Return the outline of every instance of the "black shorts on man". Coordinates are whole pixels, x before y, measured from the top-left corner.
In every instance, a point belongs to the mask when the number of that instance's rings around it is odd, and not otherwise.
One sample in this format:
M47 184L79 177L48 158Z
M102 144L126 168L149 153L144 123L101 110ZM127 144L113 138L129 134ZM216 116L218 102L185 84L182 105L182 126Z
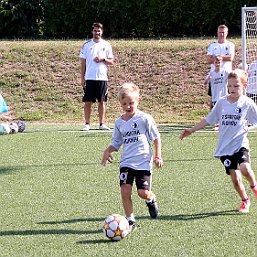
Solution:
M99 102L107 102L108 90L108 82L106 81L88 80L86 80L86 87L83 88L84 92L84 95L82 99L83 102L96 102L96 100Z

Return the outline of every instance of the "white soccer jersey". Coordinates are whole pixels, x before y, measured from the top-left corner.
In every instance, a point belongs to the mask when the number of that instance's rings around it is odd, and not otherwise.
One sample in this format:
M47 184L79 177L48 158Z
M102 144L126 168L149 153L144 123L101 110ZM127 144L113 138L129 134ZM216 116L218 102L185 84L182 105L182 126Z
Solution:
M141 111L138 111L130 120L126 121L120 117L116 120L114 129L112 137L112 141L111 145L118 151L121 145L123 145L123 150L121 156L120 163L120 167L128 167L137 170L152 170L152 153L150 141L154 140L160 137L159 132L152 116Z
M222 70L218 72L217 72L214 70L210 72L210 81L212 98L212 102L216 102L222 97L228 94L227 86L227 83L228 73L226 70Z
M250 64L248 71L248 75L247 84L246 92L250 94L257 94L257 61L254 61L254 62Z
M86 59L86 65L85 80L93 80L108 81L107 72L107 66L104 62L100 62L98 63L92 60L96 57L96 56L104 58L113 58L113 54L111 45L106 41L102 39L98 42L97 43L92 40L94 39L88 40L90 41L85 42L80 51L80 53L79 57L85 59Z
M235 55L235 44L229 41L224 42L226 43L221 44L217 42L214 42L209 45L207 51L207 55ZM232 62L228 61L223 61L221 67L229 72L232 71ZM215 68L214 64L211 64L210 68L212 69L210 70L214 70Z
M233 103L229 103L226 96L221 98L216 104L212 110L205 119L208 124L213 125L219 123L219 135L217 148L214 154L215 157L218 157L226 155L232 155L238 151L242 146L249 150L249 142L247 138L248 128L248 122L254 125L257 125L257 107L253 100L244 95L242 95L237 102Z

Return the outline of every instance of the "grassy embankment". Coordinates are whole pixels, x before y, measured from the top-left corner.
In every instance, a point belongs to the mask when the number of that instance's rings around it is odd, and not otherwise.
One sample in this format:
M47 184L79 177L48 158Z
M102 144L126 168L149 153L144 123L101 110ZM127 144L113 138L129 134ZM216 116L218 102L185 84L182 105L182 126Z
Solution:
M120 113L116 97L117 87L125 82L132 81L140 86L142 98L140 109L150 112L159 123L190 123L200 119L208 112L208 101L207 90L203 83L203 79L208 71L208 66L205 61L206 47L213 40L207 39L196 39L192 40L159 40L139 41L111 40L115 57L115 65L109 68L109 99L106 118L107 122L112 123ZM82 91L80 84L80 74L79 50L84 41L2 41L0 48L0 90L7 102L12 108L13 117L22 118L28 121L57 122L83 122L83 106L81 102ZM238 38L232 41L236 44L237 53L235 60L235 65L241 61L241 42ZM92 116L92 121L97 122L96 104Z

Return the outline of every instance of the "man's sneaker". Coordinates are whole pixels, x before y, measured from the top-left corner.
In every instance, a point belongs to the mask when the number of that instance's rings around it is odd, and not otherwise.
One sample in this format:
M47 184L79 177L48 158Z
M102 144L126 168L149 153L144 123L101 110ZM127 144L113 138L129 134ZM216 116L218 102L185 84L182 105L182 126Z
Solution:
M136 222L131 220L128 221L129 225L130 232L132 232L136 227Z
M249 211L250 205L250 201L248 198L247 200L243 200L239 210L240 213L248 213Z
M149 213L152 219L153 217L153 219L157 218L158 214L158 207L157 203L155 199L152 200L152 201L148 203L146 201L146 204L149 210Z
M85 124L84 128L82 128L82 131L89 131L90 129L90 125L89 124Z
M102 130L110 130L110 128L104 124L100 124L102 125L99 125L99 129Z
M251 189L257 198L257 185L254 185L256 186L252 188L251 186Z

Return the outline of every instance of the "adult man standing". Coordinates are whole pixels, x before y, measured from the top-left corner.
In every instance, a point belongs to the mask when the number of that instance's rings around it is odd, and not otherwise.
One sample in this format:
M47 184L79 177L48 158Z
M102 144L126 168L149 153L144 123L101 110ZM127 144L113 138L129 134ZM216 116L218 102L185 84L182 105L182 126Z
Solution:
M235 44L227 40L228 31L228 27L225 25L219 25L218 28L217 33L218 41L216 41L212 43L208 46L207 55L207 63L211 65L210 69L213 70L215 69L214 62L217 55L221 56L223 60L222 67L223 69L228 71L228 72L232 71L232 64L235 54Z
M81 60L81 84L83 88L84 92L83 100L84 104L85 127L81 130L90 130L90 119L92 103L98 101L99 127L99 129L104 130L111 130L104 123L105 112L107 99L108 89L108 85L107 66L113 64L113 56L111 44L106 41L102 39L103 29L103 25L100 23L94 23L92 27L92 32L93 38L85 42L81 49L79 56Z

